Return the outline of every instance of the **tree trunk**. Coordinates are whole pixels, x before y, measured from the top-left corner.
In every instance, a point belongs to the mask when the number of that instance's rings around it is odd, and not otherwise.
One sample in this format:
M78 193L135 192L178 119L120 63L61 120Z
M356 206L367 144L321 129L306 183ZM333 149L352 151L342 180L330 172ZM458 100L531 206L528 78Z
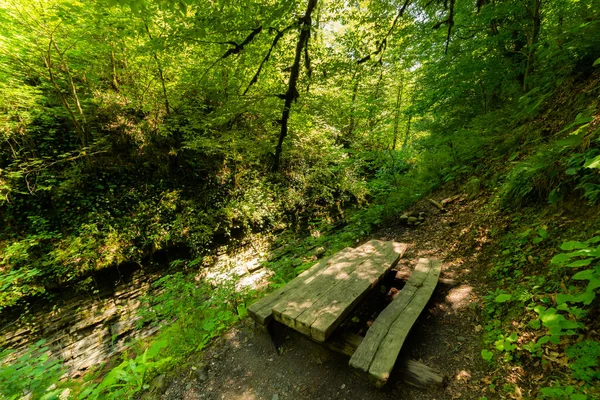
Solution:
M86 128L86 121L73 79L68 66L52 35L49 39L48 47L45 55L43 56L45 65L48 71L50 81L58 95L65 109L69 115L82 143L82 147L87 147L89 144L89 135ZM69 85L69 90L72 97L81 120L78 119L70 104L68 99L59 86L53 70L52 51L52 47L57 52L62 70L64 70L67 76L67 81Z
M399 126L400 116L400 112L402 101L403 82L401 80L398 86L398 89L395 110L394 129L392 150L396 150L396 146L397 142Z
M358 92L358 89L360 81L360 74L356 69L353 77L354 83L352 93L351 103L350 110L350 117L347 134L347 138L342 141L345 148L349 148L352 135L354 131L356 122L355 120L355 116L356 100Z
M482 93L482 98L483 114L486 114L487 112L487 97L485 87L482 81L480 80L479 80L478 84L479 83Z
M158 56L154 50L153 52L153 56L157 65L158 73L162 88L164 99L166 115L170 115L170 107L167 92L162 65ZM149 39L153 40L148 24L145 21L144 23Z
M412 115L409 115L408 120L407 127L403 143L402 148L403 150L406 149L410 135L410 131L411 125Z
M528 81L533 71L534 67L535 50L538 40L541 24L540 7L541 9L541 0L533 0L533 9L530 11L532 19L532 30L531 37L529 43L528 55L527 60L527 64L524 77L523 87L523 91L526 92L530 91L531 86Z
M116 92L120 92L117 73L116 60L114 50L114 46L112 51L111 49L111 57L112 77L112 84L113 88Z
M371 104L369 108L368 127L368 131L371 132L375 129L375 127L379 120L375 118L376 108L378 106L378 102L380 98L380 93L381 83L383 79L383 65L380 68L380 74L377 81L373 98L373 104Z
M318 0L308 0L307 10L300 24L300 32L297 44L294 62L292 66L286 94L284 107L282 112L281 127L278 142L275 153L272 171L277 172L279 168L283 142L288 132L288 124L292 102L298 98L297 83L300 73L301 61L304 47L307 45L310 37L311 15L317 4Z

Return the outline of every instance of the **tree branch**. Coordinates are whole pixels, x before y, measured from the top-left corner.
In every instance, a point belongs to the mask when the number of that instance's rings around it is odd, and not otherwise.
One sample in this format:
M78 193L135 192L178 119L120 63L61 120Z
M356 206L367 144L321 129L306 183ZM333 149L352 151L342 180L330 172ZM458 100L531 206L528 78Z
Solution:
M234 54L238 54L243 50L245 46L252 42L257 35L262 31L263 28L262 25L252 30L242 43L238 44L232 41L224 43L234 46L227 50L221 57L211 64L207 70L202 75L201 79L219 62L228 57Z
M274 38L270 48L265 56L261 62L256 72L243 93L243 95L246 95L252 86L252 85L256 83L264 66L269 60L273 50L277 45L279 41L284 35L289 30L296 26L296 22L280 31L277 31L277 35Z
M391 26L384 37L382 41L378 43L377 49L373 52L362 58L357 61L357 64L362 64L369 60L374 56L384 51L387 46L387 41L389 37L392 33L396 26L398 21L403 15L411 0L405 0L403 5L398 12Z
M449 7L449 13L447 18L435 24L432 28L435 29L439 29L442 25L446 24L448 27L446 42L445 49L445 54L447 54L449 45L451 38L451 32L454 25L454 12L455 0L450 0Z
M292 102L298 98L297 83L300 73L301 61L304 47L308 45L308 41L310 37L310 31L312 22L311 15L317 4L318 0L308 0L307 10L304 16L300 20L300 32L298 41L296 47L294 62L292 66L286 94L285 102L282 113L281 124L281 129L278 142L275 153L272 171L276 173L279 169L279 164L282 151L283 142L288 132L288 123Z

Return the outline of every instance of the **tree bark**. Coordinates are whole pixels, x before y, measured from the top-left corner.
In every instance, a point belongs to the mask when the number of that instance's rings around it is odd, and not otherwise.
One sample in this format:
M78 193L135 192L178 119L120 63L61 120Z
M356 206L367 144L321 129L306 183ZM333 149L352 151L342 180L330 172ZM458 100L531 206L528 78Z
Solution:
M406 132L403 143L402 148L403 150L406 149L410 135L410 131L411 125L412 115L409 115L408 120Z
M281 128L274 158L272 171L276 173L279 169L283 143L288 132L288 124L292 102L298 98L297 83L300 72L301 63L304 47L307 46L310 37L311 19L311 15L317 4L318 0L308 0L307 10L300 23L300 32L297 44L294 62L292 66L286 94L284 107L282 113L281 124Z
M540 14L541 4L541 0L533 0L533 8L530 12L532 19L532 31L528 51L527 64L524 77L523 88L524 93L530 91L530 84L528 81L533 71L534 67L535 51L539 36L540 29L541 25L541 18Z
M170 115L170 106L167 93L166 85L164 77L162 64L158 56L154 50L153 52L153 56L157 65L158 73L162 88L164 99L166 115ZM153 40L148 24L145 21L144 23L149 39Z
M399 126L400 116L400 112L402 101L403 84L402 79L398 86L397 98L396 101L395 112L393 140L392 150L396 150Z
M354 131L356 123L355 118L356 104L356 100L358 92L358 88L360 83L360 74L356 69L353 77L354 83L352 93L351 103L350 110L350 117L347 135L347 138L342 141L345 148L350 148L350 143L351 137Z
M380 92L381 84L383 80L383 68L382 64L378 64L380 65L380 74L377 81L375 85L375 91L373 95L373 104L370 105L369 110L369 114L367 124L368 122L368 131L371 132L375 129L375 127L379 120L375 118L375 113L380 97Z
M58 95L65 109L69 115L82 143L82 147L87 147L89 144L89 135L86 128L86 121L73 79L67 64L55 41L53 36L50 36L47 50L45 55L43 56L45 65L48 71L50 81ZM81 121L79 121L69 102L69 101L58 85L53 69L52 52L52 47L57 52L62 69L65 71L69 85L69 90L74 101Z
M114 48L111 44L112 49L114 50L111 50L111 57L112 77L112 84L113 88L116 92L120 92L117 73L116 59L115 57Z

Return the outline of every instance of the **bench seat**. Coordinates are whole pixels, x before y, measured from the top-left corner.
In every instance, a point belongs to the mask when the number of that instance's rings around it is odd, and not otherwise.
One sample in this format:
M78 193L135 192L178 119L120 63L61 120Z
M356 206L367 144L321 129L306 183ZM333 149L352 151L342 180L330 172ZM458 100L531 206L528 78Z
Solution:
M387 381L406 338L410 330L429 300L437 284L441 270L442 262L423 258L417 264L411 277L395 299L381 312L367 332L364 339L351 357L349 364L353 367L368 373L375 381L378 387L383 386Z

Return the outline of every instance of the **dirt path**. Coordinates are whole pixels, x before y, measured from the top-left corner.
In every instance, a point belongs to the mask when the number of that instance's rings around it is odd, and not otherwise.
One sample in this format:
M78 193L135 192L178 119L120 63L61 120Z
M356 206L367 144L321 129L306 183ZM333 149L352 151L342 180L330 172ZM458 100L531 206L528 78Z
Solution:
M439 258L445 261L440 283L429 304L413 328L401 355L414 358L438 370L449 381L445 388L431 391L423 391L406 385L393 375L384 389L376 389L348 366L348 357L334 353L290 330L283 328L281 350L279 356L266 333L252 329L252 323L248 320L231 330L200 357L191 361L164 389L162 399L242 399L246 400L331 399L461 399L499 398L490 392L484 382L490 371L481 357L481 326L478 321L479 300L485 292L484 282L486 259L487 225L478 212L486 200L467 201L459 199L449 205L447 213L442 213L426 201L418 202L412 210L427 212L427 221L419 227L389 226L372 237L377 239L392 240L409 243L411 247L402 261L404 268L411 268L419 257ZM435 195L440 200L450 193Z

